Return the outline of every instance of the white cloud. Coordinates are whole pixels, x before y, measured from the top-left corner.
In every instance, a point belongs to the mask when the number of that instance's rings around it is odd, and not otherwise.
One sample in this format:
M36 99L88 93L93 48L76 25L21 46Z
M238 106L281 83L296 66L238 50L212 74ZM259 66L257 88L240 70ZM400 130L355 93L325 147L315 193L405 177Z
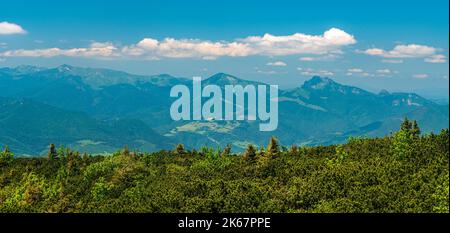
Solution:
M412 76L415 78L422 79L424 79L430 77L426 74L416 74Z
M287 64L285 62L281 61L278 61L274 62L270 62L265 65L272 66L287 66Z
M23 49L7 51L0 54L0 56L7 57L53 57L57 56L80 57L114 57L119 55L116 52L117 48L110 43L104 43L94 42L87 48L77 48L65 49L55 48L39 49L27 50Z
M5 22L0 22L0 35L4 35L19 34L25 34L26 32L21 26L13 23L11 23L4 21Z
M257 70L257 73L264 74L264 75L268 75L277 74L277 72L272 70L269 71Z
M314 61L317 59L313 57L302 57L298 59L301 61Z
M235 42L230 43L224 42L218 42L204 41L196 39L183 39L179 40L171 38L167 38L161 41L150 38L145 38L135 45L125 46L122 50L123 55L128 56L152 56L174 58L189 58L194 57L212 60L218 57L225 56L236 57L243 56L247 56L251 54L251 51L246 44Z
M336 50L331 53L331 52L327 54L318 56L310 56L300 57L299 60L302 61L310 62L315 61L332 61L341 56L339 56L342 52Z
M357 51L357 52L373 56L379 56L385 58L424 58L424 61L428 63L444 63L447 61L445 55L435 54L440 50L430 46L414 44L409 44L407 45L399 45L395 46L392 50L388 51L378 48L373 48L362 51ZM399 59L383 59L382 62L387 63L403 63L403 60Z
M160 40L149 38L144 38L136 44L129 45L117 48L111 44L102 52L98 51L93 52L93 47L69 49L52 48L28 50L19 49L0 53L0 56L41 56L46 57L50 56L63 55L68 56L74 52L86 56L90 55L103 57L107 55L115 57L152 59L159 58L188 58L213 59L224 56L233 57L242 57L255 55L270 56L280 56L300 54L331 55L342 53L342 47L356 43L355 38L351 35L342 30L336 28L332 28L319 35L309 35L301 33L296 33L292 35L282 36L278 36L267 34L260 36L250 36L243 39L237 39L231 42L225 41L212 41L196 39L181 39L167 38Z
M424 61L428 63L445 63L447 61L445 56L443 55L434 55L428 58L425 58Z
M250 49L256 54L276 56L281 55L308 54L316 54L339 53L341 52L340 47L348 45L355 44L356 42L355 37L342 30L335 28L331 28L323 33L323 35L309 35L301 33L296 33L292 35L284 36L275 36L270 34L266 34L262 37L256 36L252 36L239 40L241 42L247 44Z
M375 71L378 73L381 74L391 74L391 70L387 69L379 69Z
M351 73L359 73L363 72L363 70L359 68L353 68L346 70Z
M403 63L403 60L399 59L383 59L382 62L384 63L399 64Z
M367 77L373 77L374 75L367 72L365 72L361 74L362 76Z
M437 49L433 47L422 45L412 44L408 44L410 45L399 45L395 46L392 50L388 51L382 49L376 48L371 48L361 52L368 55L376 56L379 56L387 58L406 58L427 57L433 55L437 52Z
M326 70L317 70L310 68L297 68L297 70L299 70L301 75L308 76L333 76L334 74L333 72Z

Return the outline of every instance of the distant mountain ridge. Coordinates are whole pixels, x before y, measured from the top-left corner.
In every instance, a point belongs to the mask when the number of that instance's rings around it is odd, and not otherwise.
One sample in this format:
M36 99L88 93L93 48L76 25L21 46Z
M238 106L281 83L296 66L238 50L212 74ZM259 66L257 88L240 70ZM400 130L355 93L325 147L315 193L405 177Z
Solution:
M258 121L174 121L170 118L169 109L174 99L169 97L170 88L177 84L193 85L189 79L174 77L166 74L149 76L129 74L125 72L106 69L84 68L67 65L62 65L55 68L47 68L28 66L21 66L14 68L0 68L0 97L3 104L0 108L0 116L9 116L0 119L0 144L9 144L12 149L24 154L41 154L49 142L74 146L81 151L109 152L126 145L139 149L153 150L163 148L169 149L174 143L181 142L188 147L199 147L205 145L220 147L231 144L235 150L241 150L248 143L259 145L265 144L269 136L276 135L285 144L314 145L344 142L350 136L382 136L397 130L399 123L405 116L418 120L424 132L438 131L442 128L448 128L448 105L440 105L413 93L390 93L386 91L372 93L359 88L340 84L329 78L316 76L304 82L302 86L287 90L279 90L279 125L277 130L272 132L258 132ZM215 84L220 86L227 85L237 85L262 84L223 73L218 73L202 81L202 85ZM33 113L38 120L35 127L44 127L41 131L32 129L33 116L28 109L42 109ZM29 118L31 126L21 128L18 123ZM26 138L14 136L14 131L20 133L28 132ZM46 136L45 128L53 128L51 137ZM29 108L17 108L23 100ZM104 147L91 143L102 139ZM32 138L47 138L33 144ZM68 137L56 137L58 130ZM80 129L66 133L69 127ZM67 122L63 125L59 119L67 118ZM123 130L127 137L122 136L119 130ZM105 132L97 136L94 131ZM11 114L13 108L18 109Z

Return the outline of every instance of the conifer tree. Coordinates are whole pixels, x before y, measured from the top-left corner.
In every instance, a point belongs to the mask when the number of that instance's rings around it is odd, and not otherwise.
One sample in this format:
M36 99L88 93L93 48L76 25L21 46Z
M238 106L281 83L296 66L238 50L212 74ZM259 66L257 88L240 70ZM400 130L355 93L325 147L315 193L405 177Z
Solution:
M58 154L55 146L52 142L49 147L48 156L49 159L53 160L57 158L58 156Z
M400 130L408 133L410 132L412 128L412 124L406 116L401 124Z
M294 144L293 143L289 151L292 155L296 155L298 152L298 146Z
M244 154L244 158L249 161L253 161L256 157L256 149L252 144L248 144L248 145Z
M221 153L222 158L223 157L228 156L231 154L231 146L232 145L228 144L227 145Z
M178 144L175 149L174 152L175 154L179 155L183 155L185 153L185 149L183 144Z
M275 155L279 153L280 152L279 147L279 145L277 139L275 137L271 137L270 141L269 142L267 150L269 156L270 155Z
M6 165L10 163L13 159L14 158L14 154L10 151L8 146L7 145L3 151L0 151L0 166Z
M122 151L122 155L129 156L130 154L130 153L129 149L127 145L126 144Z
M419 137L421 133L421 131L416 120L414 120L412 124L411 135L412 133L413 138L417 138L415 139L419 138Z

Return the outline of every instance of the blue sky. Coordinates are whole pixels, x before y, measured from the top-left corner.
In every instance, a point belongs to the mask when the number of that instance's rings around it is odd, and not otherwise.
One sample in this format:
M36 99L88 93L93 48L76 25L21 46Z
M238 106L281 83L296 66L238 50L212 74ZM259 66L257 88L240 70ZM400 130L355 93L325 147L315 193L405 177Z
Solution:
M354 85L374 91L381 90L416 92L425 96L435 98L448 98L448 64L449 24L448 1L348 1L222 1L214 4L210 1L121 1L76 1L63 5L57 1L15 1L3 2L0 11L0 67L26 64L52 67L64 63L80 66L111 68L141 74L155 74L164 73L187 77L195 75L208 76L218 72L226 72L242 78L278 84L285 88L297 86L313 75L328 76L342 83Z

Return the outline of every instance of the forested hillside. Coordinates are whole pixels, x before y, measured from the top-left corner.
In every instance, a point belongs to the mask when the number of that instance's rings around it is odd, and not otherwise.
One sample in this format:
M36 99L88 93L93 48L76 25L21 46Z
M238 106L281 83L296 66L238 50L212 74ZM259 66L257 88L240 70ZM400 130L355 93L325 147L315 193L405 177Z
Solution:
M198 148L204 145L216 148L230 144L234 152L242 152L248 144L262 145L273 135L278 136L285 145L293 144L310 146L321 145L330 145L344 143L351 136L381 137L395 131L405 116L418 121L424 133L438 133L440 129L449 127L449 104L441 105L413 93L390 93L386 91L373 93L357 87L341 84L330 78L315 76L307 80L301 85L279 90L279 123L276 131L253 133L259 130L260 121L213 121L206 119L199 121L174 121L170 115L170 107L176 99L169 96L171 88L180 83L191 88L193 80L166 75L140 76L114 70L76 67L67 65L62 65L54 68L44 68L29 66L21 66L14 68L0 68L0 143L7 144L18 155L44 155L49 143L63 144L75 150L92 154L111 153L126 145L131 148L149 152L153 152L163 149L170 150L177 142L181 142L189 149ZM261 85L262 83L223 73L218 73L202 81L202 85L218 85L223 89L227 85Z
M346 144L326 146L284 148L276 138L271 138L267 147L248 146L244 153L235 154L227 147L223 149L203 148L199 150L187 150L180 144L172 151L161 151L154 153L144 153L126 148L109 156L91 156L66 149L51 146L47 158L15 158L7 147L0 155L0 212L192 212L449 212L449 132L446 128L438 134L421 134L417 124L406 120L402 124L400 130L393 134L382 138L350 138Z

